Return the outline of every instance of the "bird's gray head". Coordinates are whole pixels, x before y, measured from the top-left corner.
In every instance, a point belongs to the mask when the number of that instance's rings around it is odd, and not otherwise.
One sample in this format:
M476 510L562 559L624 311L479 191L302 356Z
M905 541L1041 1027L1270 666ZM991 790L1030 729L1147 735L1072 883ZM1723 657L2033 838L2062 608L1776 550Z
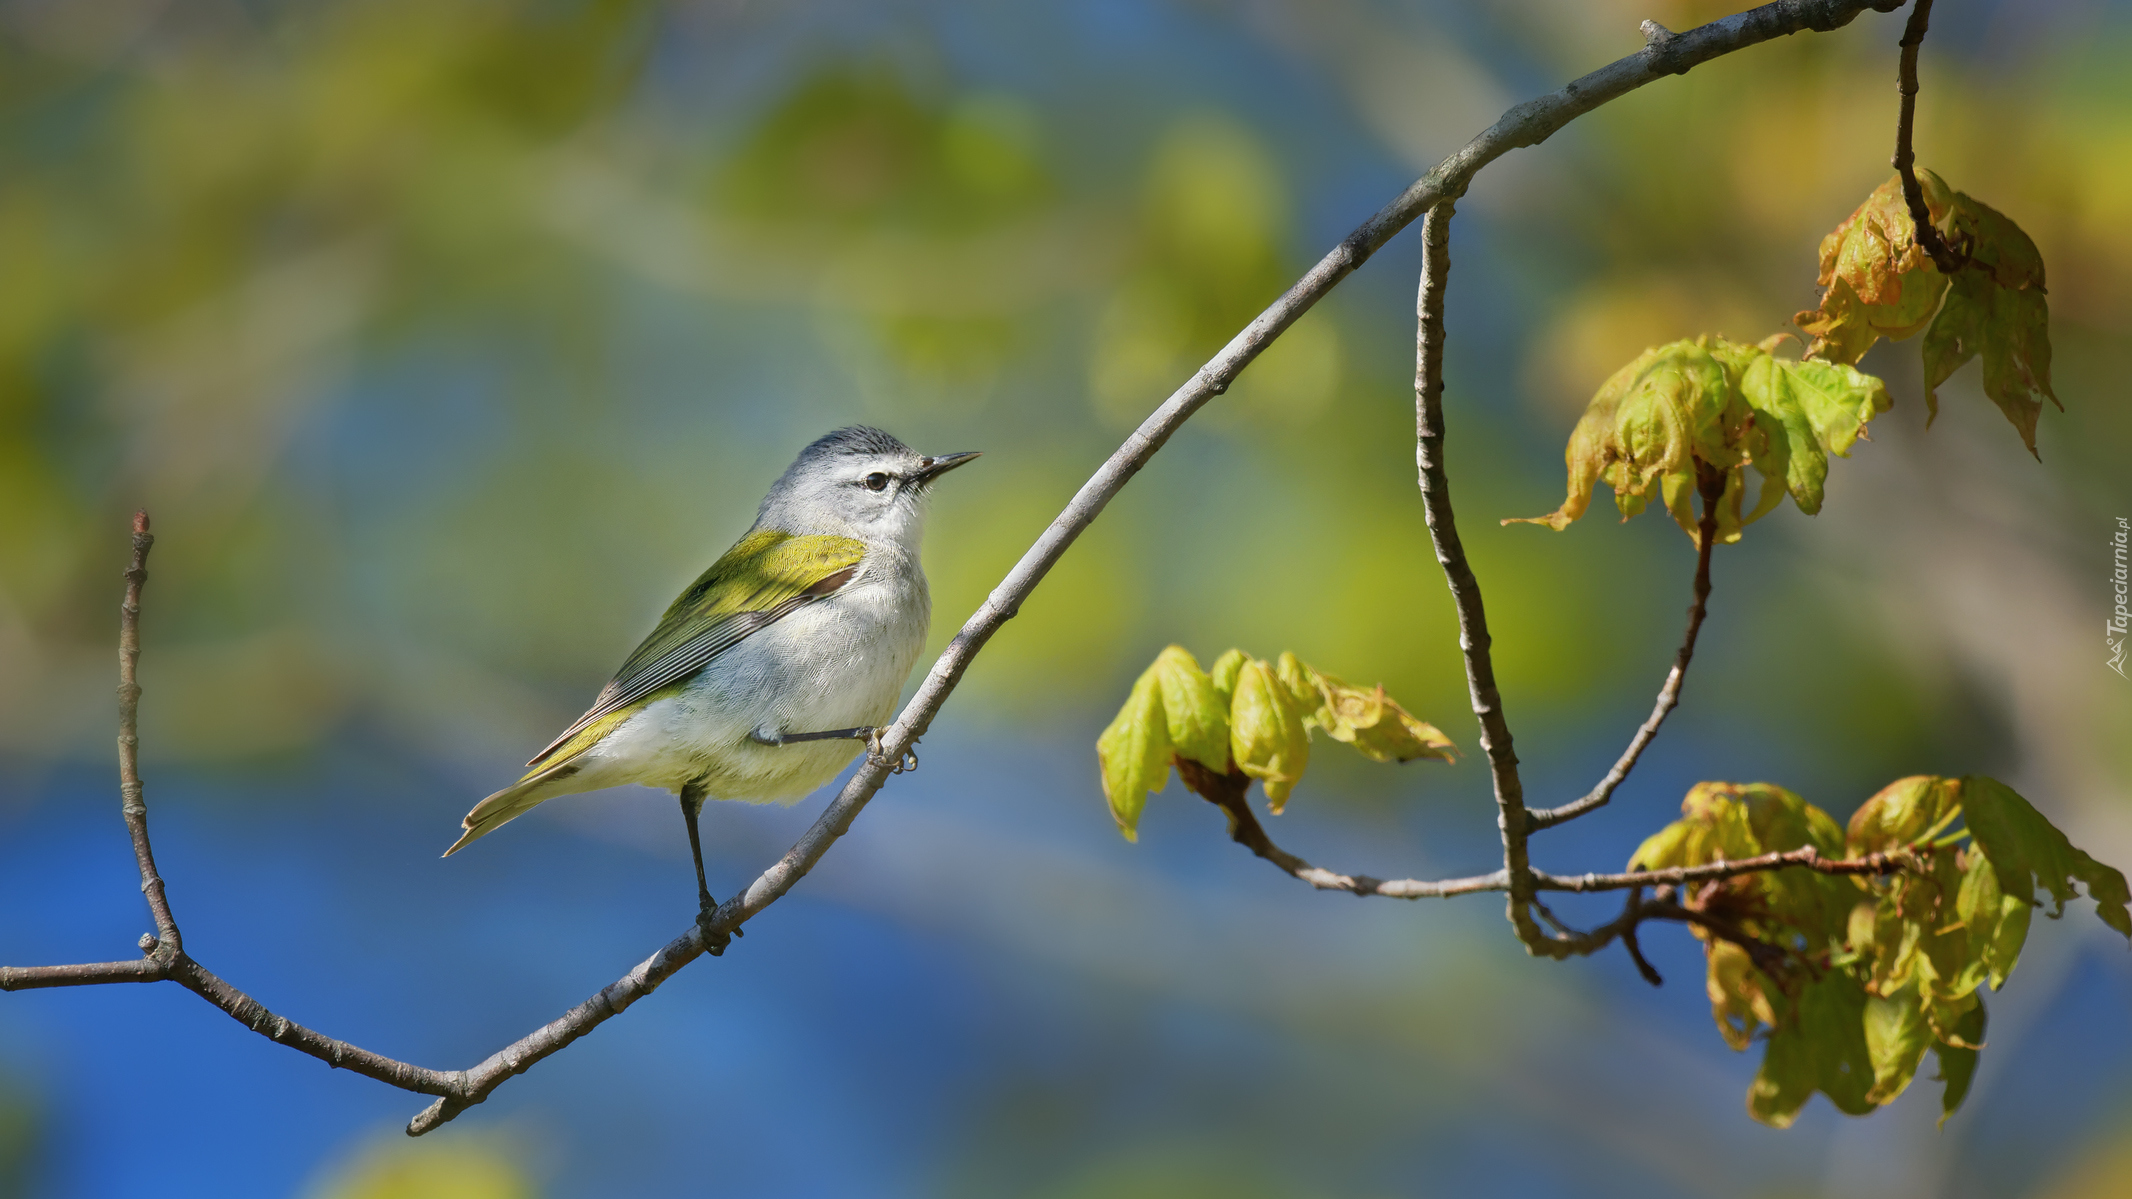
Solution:
M755 527L798 533L828 533L873 542L896 542L915 550L921 534L929 485L942 474L979 456L973 452L923 456L886 432L865 425L838 429L808 445L766 494Z

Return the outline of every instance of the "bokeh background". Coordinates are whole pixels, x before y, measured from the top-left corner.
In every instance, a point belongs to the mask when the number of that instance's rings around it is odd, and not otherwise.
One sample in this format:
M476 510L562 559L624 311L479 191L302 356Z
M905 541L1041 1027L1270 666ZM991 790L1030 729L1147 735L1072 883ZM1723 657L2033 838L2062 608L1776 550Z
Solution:
M588 995L688 925L693 885L671 798L636 789L551 804L454 860L437 860L460 815L573 716L674 593L737 535L795 448L836 424L878 422L923 449L988 452L940 488L928 546L938 647L1123 433L1310 260L1504 108L1636 48L1641 17L1682 29L1732 7L1680 0L1114 0L1054 6L846 0L6 0L0 3L0 960L22 964L121 957L146 926L111 778L113 628L129 513L155 514L141 725L156 841L190 950L279 1012L374 1049L440 1067L467 1065ZM1741 1098L1756 1065L1713 1035L1693 941L1675 928L1646 938L1668 985L1651 991L1618 952L1564 965L1527 960L1489 897L1410 905L1312 893L1226 842L1216 813L1172 785L1128 846L1103 810L1090 743L1158 648L1283 650L1390 691L1474 750L1450 612L1412 486L1412 308L1419 235L1408 232L1299 325L1138 477L973 667L924 747L820 868L737 944L419 1143L397 1132L420 1100L272 1046L175 987L103 987L0 998L0 1195L605 1196L2073 1196L2132 1192L2132 956L2081 905L2033 934L1967 1107L1939 1132L1933 1084L1860 1121L1815 1103L1791 1131L1754 1126ZM2098 857L2132 866L2132 686L2103 667L2110 531L2131 511L2132 5L2086 0L1947 0L1924 52L1921 160L2026 226L2049 262L2058 394L2032 461L1965 369L1926 432L1915 342L1873 352L1899 403L1833 477L1818 519L1783 508L1718 555L1716 601L1682 710L1611 808L1538 843L1548 869L1614 869L1699 778L1780 781L1839 815L1900 774L1990 772L2013 783ZM1645 345L1710 330L1753 341L1812 303L1816 242L1888 173L1899 17L1757 48L1650 87L1491 167L1459 209L1450 310L1451 467L1531 795L1555 803L1588 788L1647 709L1676 641L1693 554L1664 517L1498 529L1560 501L1562 441L1597 382ZM1274 835L1316 862L1393 877L1484 871L1497 855L1481 765L1382 767L1323 748ZM820 808L717 807L706 819L721 893L770 863Z

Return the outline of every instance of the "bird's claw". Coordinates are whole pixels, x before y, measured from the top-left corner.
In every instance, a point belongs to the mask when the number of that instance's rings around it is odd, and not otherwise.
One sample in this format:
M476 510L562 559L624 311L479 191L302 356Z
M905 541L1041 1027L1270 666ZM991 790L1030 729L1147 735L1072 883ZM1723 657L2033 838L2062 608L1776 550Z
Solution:
M868 731L867 742L868 746L867 759L869 765L879 766L887 762L887 757L882 746L881 730L877 727ZM919 763L918 756L913 745L907 748L890 769L891 774L902 774L916 769Z
M711 956L721 956L733 939L745 935L741 929L736 928L728 932L717 930L714 925L717 908L716 902L708 902L699 908L696 924L707 953Z

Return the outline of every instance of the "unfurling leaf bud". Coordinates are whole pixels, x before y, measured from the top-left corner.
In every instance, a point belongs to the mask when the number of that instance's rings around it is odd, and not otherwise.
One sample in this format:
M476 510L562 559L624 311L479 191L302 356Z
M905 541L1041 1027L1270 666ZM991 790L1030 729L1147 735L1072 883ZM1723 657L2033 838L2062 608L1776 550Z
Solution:
M1307 764L1309 749L1308 732L1287 686L1266 663L1255 659L1246 662L1238 673L1230 714L1230 752L1239 770L1263 782L1272 812L1278 813Z
M1157 678L1170 743L1176 754L1197 762L1218 774L1228 770L1229 747L1228 704L1191 654L1180 646L1170 645L1157 658L1150 670Z

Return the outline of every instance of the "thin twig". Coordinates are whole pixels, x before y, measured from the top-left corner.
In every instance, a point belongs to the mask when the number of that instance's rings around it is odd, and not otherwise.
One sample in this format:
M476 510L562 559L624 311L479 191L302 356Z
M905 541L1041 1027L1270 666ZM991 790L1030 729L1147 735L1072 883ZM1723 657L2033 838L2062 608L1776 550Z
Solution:
M1469 878L1429 882L1417 880L1383 880L1364 875L1342 874L1317 867L1275 845L1250 808L1246 796L1251 779L1236 769L1221 775L1195 761L1180 757L1174 761L1180 777L1186 786L1221 809L1227 817L1231 838L1292 876L1322 890L1346 892L1361 897L1374 896L1408 899L1452 896L1507 889L1507 876L1501 871Z
M1901 39L1898 78L1900 100L1896 148L1891 162L1901 178L1906 205L1912 219L1918 244L1924 248L1941 274L1952 276L1963 264L1963 256L1950 246L1933 223L1915 168L1913 133L1915 99L1919 89L1917 65L1920 46L1926 34L1933 0L1913 0L1912 10Z
M1592 892L1629 889L1644 886L1675 885L1722 880L1744 875L1798 867L1829 875L1886 875L1906 868L1911 862L1909 855L1877 853L1857 858L1823 858L1812 845L1799 848L1728 861L1653 870L1563 876L1534 871L1535 889L1545 891Z
M120 726L117 740L123 815L136 855L142 890L155 922L158 942L172 953L182 951L182 941L168 903L165 885L155 864L147 826L143 784L138 769L137 711L141 690L138 680L140 597L147 577L146 562L154 541L147 512L137 511L133 520L132 560L124 576L127 585L121 607L119 708Z
M1682 643L1651 712L1609 772L1593 790L1579 800L1551 809L1528 810L1527 833L1561 824L1607 804L1611 796L1631 772L1671 711L1676 707L1706 613L1711 587L1710 569L1724 479L1719 474L1714 495L1709 477L1701 479L1700 495L1703 506L1698 532L1698 556L1692 587L1692 599Z
M1865 10L1891 11L1892 0L1781 0L1657 41L1550 94L1519 104L1408 188L1343 240L1163 403L1095 473L956 635L882 739L882 755L862 765L820 817L781 859L720 908L709 924L714 933L731 933L789 890L844 833L926 729L977 653L1021 605L1082 531L1197 409L1219 394L1283 331L1416 217L1464 191L1475 172L1511 149L1538 144L1570 121L1643 85L1737 50L1800 31L1839 29ZM175 979L257 1031L328 1062L440 1100L409 1123L411 1136L430 1131L486 1097L495 1087L613 1016L704 952L703 928L692 928L614 984L468 1071L436 1071L372 1054L274 1015L184 955L149 848L135 760L134 699L122 697L121 765L127 816L159 934L143 962L0 969L0 989ZM1414 887L1507 888L1507 875ZM1548 877L1518 871L1526 895ZM1523 852L1523 819L1506 830ZM133 658L121 653L125 684L131 686ZM137 610L138 584L129 587L129 612ZM1395 894L1396 883L1382 883L1373 894ZM137 541L137 558L145 561L146 543ZM1507 728L1498 745L1508 754Z
M1510 890L1507 871L1447 880L1380 879L1360 874L1346 874L1318 867L1275 844L1247 802L1250 778L1236 769L1222 775L1181 756L1173 762L1184 785L1224 811L1232 840L1316 889L1408 900ZM1749 874L1799 868L1830 875L1886 875L1909 867L1915 855L1877 853L1858 858L1824 858L1811 846L1741 859L1654 870L1563 875L1528 869L1532 891L1587 893L1716 882Z

